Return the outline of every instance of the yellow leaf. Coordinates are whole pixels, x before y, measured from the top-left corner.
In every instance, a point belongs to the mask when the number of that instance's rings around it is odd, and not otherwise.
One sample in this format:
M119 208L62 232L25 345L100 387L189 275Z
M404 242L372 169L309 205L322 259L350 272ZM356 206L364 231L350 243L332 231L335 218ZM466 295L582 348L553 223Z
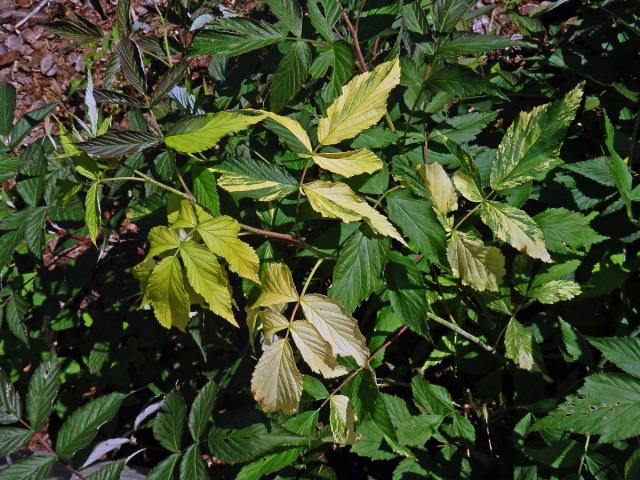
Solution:
M148 236L150 247L146 257L152 258L168 251L178 249L180 245L180 239L175 231L170 228L163 226L158 226L151 229Z
M379 157L367 149L359 149L354 151L331 153L317 153L312 155L314 162L322 168L331 172L336 173L345 177L350 177L366 173L372 173L382 168L383 164Z
M505 258L497 247L486 247L481 240L473 239L466 235L453 232L447 247L447 257L455 277L460 278L463 284L468 285L479 291L488 290L497 292L505 273Z
M169 256L160 261L152 271L147 283L147 296L154 310L156 317L161 325L166 328L174 326L183 331L189 321L190 305L189 297L184 284L182 270L179 259L175 256Z
M484 199L481 191L470 175L459 169L453 176L453 182L458 191L468 200L474 202L480 202Z
M320 120L317 133L320 144L325 145L333 145L343 140L352 138L362 131L378 122L385 112L388 97L390 92L400 81L400 64L397 58L378 66L373 70L357 76L343 86L341 94L329 107L324 117Z
M268 111L260 110L249 110L252 111L257 112L275 122L286 129L290 135L292 135L303 148L301 150L305 150L310 154L312 151L312 147L310 139L304 128L294 119L276 114Z
M320 213L323 217L338 218L346 222L365 220L376 232L395 239L404 245L407 245L399 233L386 217L375 210L353 192L349 186L343 183L334 183L326 181L314 181L314 182L303 185L303 191L307 197L313 209Z
M360 331L356 320L335 300L320 294L306 294L299 300L306 318L316 329L322 338L330 344L334 353L343 356L352 356L359 366L365 366L369 354L364 337Z
M264 351L257 364L252 376L251 389L255 399L262 407L265 412L282 411L291 416L298 408L299 402L303 387L303 378L296 366L291 347L286 339L278 338L272 343L264 347Z
M332 395L330 398L330 421L331 429L335 442L341 445L353 444L356 440L355 423L355 413L350 401L349 397L342 395Z
M322 338L315 327L310 322L297 320L291 323L289 327L290 332L295 344L300 352L304 360L309 366L313 372L322 374L326 378L332 378L343 375L347 373L347 369L341 366L336 364L336 358L329 343Z
M268 264L262 277L261 293L255 304L257 306L270 306L294 302L298 302L298 295L290 270L286 265L279 263Z
M266 337L270 337L276 333L289 327L289 321L283 314L276 310L268 308L267 309L261 310L259 314L262 319L262 331Z
M195 291L204 298L212 312L220 316L235 326L238 326L231 308L231 298L226 277L222 268L213 254L203 246L192 241L187 241L180 246L180 254L185 266L188 281Z
M444 215L457 209L457 196L453 184L441 164L434 163L420 166L419 172L429 192L435 208Z
M200 207L195 204L195 209L198 221L196 230L208 248L215 254L224 258L228 263L231 270L243 277L259 283L258 273L259 259L254 249L248 244L239 239L240 224L234 219L228 216L213 217Z

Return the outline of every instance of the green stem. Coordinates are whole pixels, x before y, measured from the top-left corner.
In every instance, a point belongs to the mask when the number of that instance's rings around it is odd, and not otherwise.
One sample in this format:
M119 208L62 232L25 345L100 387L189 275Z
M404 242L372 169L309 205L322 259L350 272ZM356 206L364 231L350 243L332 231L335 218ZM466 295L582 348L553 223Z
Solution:
M157 3L154 2L154 6L160 18L163 30L163 43L165 51L165 54L167 58L167 64L170 69L173 65L172 63L169 45L168 40L168 36L167 27L163 16L159 8Z

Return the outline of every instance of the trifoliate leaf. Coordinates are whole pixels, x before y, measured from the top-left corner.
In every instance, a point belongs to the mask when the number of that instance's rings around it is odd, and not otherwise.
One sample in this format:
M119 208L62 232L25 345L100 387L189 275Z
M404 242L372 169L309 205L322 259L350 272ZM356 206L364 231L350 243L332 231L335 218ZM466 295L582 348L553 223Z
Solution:
M336 301L323 295L315 294L306 294L299 301L307 320L312 323L322 338L330 344L333 350L334 354L353 357L357 364L361 366L365 365L369 354L365 339L360 331L356 319L352 316Z
M420 166L419 172L425 184L430 195L435 208L444 215L458 208L457 201L457 196L453 184L441 164L434 163Z
M398 58L381 64L371 71L362 74L355 77L342 88L342 93L329 107L325 115L320 121L318 127L318 139L321 145L332 145L353 137L362 131L378 122L385 112L387 100L390 92L400 82L400 64Z
M582 293L580 285L574 281L566 280L553 280L531 290L527 294L528 296L535 299L544 304L553 304L562 301L570 300Z
M447 247L447 257L454 275L461 279L462 283L470 286L479 291L487 290L492 291L497 291L506 272L504 256L497 247L486 247L481 240L472 238L462 233L453 232Z
M349 398L344 395L332 395L330 398L330 421L331 429L335 442L341 445L345 445L354 443L356 439L355 424L355 414Z
M204 151L214 146L221 138L230 133L241 131L252 125L261 121L264 117L260 115L246 115L234 112L218 112L218 113L188 118L177 123L167 134L164 138L164 143L169 147L181 153L195 153Z
M250 245L239 239L240 225L236 220L228 216L213 217L200 207L194 205L198 221L196 230L207 247L215 254L225 259L228 263L230 269L239 275L259 284L258 272L259 260L255 251Z
M185 266L187 279L194 290L205 299L211 311L225 319L235 326L238 326L233 314L231 307L232 302L227 279L214 254L205 247L190 240L181 244L180 249L180 255Z
M545 247L544 237L542 232L536 223L523 211L503 203L491 201L484 201L481 206L481 217L483 222L492 229L496 236L520 251L534 258L540 259L545 262L552 262L551 258Z
M600 235L589 226L589 219L580 213L571 211L564 208L552 208L544 211L533 218L543 232L546 245L549 250L554 252L565 253L577 248L583 247L587 247L605 240L607 237Z
M491 187L497 191L515 187L535 178L548 170L556 163L564 138L566 130L573 120L579 107L583 92L582 85L578 85L561 100L554 103L541 105L528 112L521 113L517 120L511 125L498 148L495 160L492 166L490 178Z
M298 294L292 278L291 272L285 264L277 263L268 264L262 276L261 293L255 304L257 306L268 306L289 303L298 301Z
M353 151L332 153L317 153L312 156L314 162L322 168L331 172L336 173L345 177L350 177L366 173L370 174L382 168L383 164L379 157L368 149L361 149Z
M283 330L289 327L289 321L283 314L276 310L268 308L260 311L259 314L262 320L262 329L263 333L266 337L270 337L278 332Z
M272 201L285 197L299 188L299 182L281 168L275 165L246 159L231 159L213 167L212 170L222 174L218 180L218 185L225 190L232 193L238 193L245 197L252 198L262 201Z
M171 256L163 259L156 265L148 279L145 295L151 303L156 317L162 326L166 328L176 327L180 330L184 330L189 320L190 300L184 284L182 270L180 262L176 256Z
M332 378L346 374L347 372L346 368L337 365L335 356L329 343L322 338L316 329L310 322L297 320L290 324L289 330L294 341L304 360L313 372L322 374L326 378Z
M346 222L365 220L376 232L395 239L404 245L406 244L399 233L386 217L375 210L353 192L349 186L343 183L335 183L318 180L303 186L303 191L307 197L313 209L319 212L322 216L330 218L338 218Z
M251 384L251 388L254 398L262 407L265 412L282 411L290 416L297 410L303 387L303 378L296 366L292 350L287 339L277 338L273 343L264 347L264 351L257 364L253 373Z

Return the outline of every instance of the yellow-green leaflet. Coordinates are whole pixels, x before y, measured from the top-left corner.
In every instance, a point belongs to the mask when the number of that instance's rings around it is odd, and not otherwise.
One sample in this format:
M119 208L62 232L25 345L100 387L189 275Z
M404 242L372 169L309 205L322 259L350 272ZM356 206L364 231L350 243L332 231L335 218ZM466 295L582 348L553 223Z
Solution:
M332 218L338 218L346 222L364 220L378 233L393 238L406 245L404 239L386 217L375 210L353 192L349 186L343 183L334 183L320 180L303 185L303 191L309 200L311 207L325 217Z
M251 246L238 238L240 230L240 224L233 218L226 216L213 217L196 204L195 209L198 220L196 230L209 249L217 255L222 257L228 262L230 269L240 275L259 284L258 272L259 260L255 251Z
M147 258L153 258L171 250L177 251L180 246L181 241L175 230L165 226L158 226L153 228L149 232L148 239L150 247L147 253Z
M582 292L580 285L574 281L568 280L553 280L533 289L527 293L527 296L535 299L544 304L553 304L562 301L567 301L581 294Z
M298 301L298 294L292 278L291 272L286 265L279 263L272 263L267 265L262 278L261 293L255 304L257 306L268 306L289 303Z
M92 184L87 193L85 201L85 222L89 231L89 235L92 242L95 244L97 238L100 231L101 218L100 203L100 193L101 185L97 182Z
M390 91L400 82L400 63L397 58L379 65L373 70L362 74L355 77L342 87L341 95L329 106L324 117L320 121L318 125L318 140L321 145L332 145L354 137L362 131L378 122L385 113L387 101Z
M190 300L184 284L182 270L179 259L175 256L170 256L163 259L156 265L148 279L146 295L152 306L157 319L162 326L166 328L175 327L184 331L189 320Z
M349 398L344 395L332 395L330 398L330 421L331 429L335 442L341 445L353 444L356 440L355 423L355 414Z
M444 215L457 209L457 196L453 184L441 164L433 163L434 164L421 165L418 170L428 190L435 208Z
M470 175L459 169L453 176L453 182L456 188L462 195L466 199L473 202L480 202L484 199L481 191Z
M373 173L382 168L383 164L379 157L368 149L360 149L352 151L331 153L316 153L312 155L314 162L322 168L331 172L336 173L345 177L350 177L366 173Z
M250 111L257 112L266 117L276 122L286 129L304 148L309 154L313 150L309 136L303 127L294 119L263 110L248 110Z
M343 356L351 356L361 366L365 365L369 354L365 339L359 329L356 319L347 312L342 305L335 300L320 294L306 294L299 300L306 319L314 326L322 338L330 344L334 353Z
M453 232L447 246L447 257L453 273L456 277L460 278L463 284L468 285L479 291L487 290L497 291L506 272L504 256L497 247L486 247L481 240L474 239L462 233Z
M335 355L333 353L331 345L321 337L316 328L310 322L298 320L291 323L289 330L294 342L308 366L316 373L320 373L324 378L332 378L343 375L347 373L347 369L337 364Z
M277 338L270 345L266 345L253 373L251 383L251 390L255 399L262 407L265 412L282 411L290 416L297 410L303 387L303 378L296 366L292 349L287 339Z
M227 280L222 269L213 253L203 246L192 241L186 241L180 245L180 255L184 263L188 280L195 292L203 297L212 311L234 325L238 326L231 309L232 302Z
M545 262L552 262L550 255L546 249L542 232L534 220L523 211L503 203L491 201L486 201L481 204L480 212L482 221L491 228L497 237L511 245L518 250L534 258L540 259Z
M276 333L289 327L289 321L283 314L276 310L269 308L265 308L258 313L262 320L262 331L266 337L270 337Z
M175 125L164 138L164 143L169 147L183 153L197 153L211 148L224 136L232 132L241 131L252 125L261 121L265 117L261 115L246 115L235 112L220 112L201 116L188 118Z

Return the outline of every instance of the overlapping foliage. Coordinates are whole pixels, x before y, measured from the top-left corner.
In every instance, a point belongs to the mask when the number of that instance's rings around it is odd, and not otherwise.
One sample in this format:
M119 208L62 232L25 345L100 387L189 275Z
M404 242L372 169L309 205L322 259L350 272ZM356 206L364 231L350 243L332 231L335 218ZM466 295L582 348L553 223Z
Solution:
M119 2L114 29L103 33L78 15L50 27L77 44L99 49L107 68L99 78L87 77L84 116L56 122L56 131L25 143L28 133L53 110L49 106L14 120L15 89L0 85L0 175L6 186L0 211L3 323L0 335L0 457L29 446L35 453L0 470L0 478L47 478L55 465L88 478L118 479L127 465L147 469L149 479L259 478L276 474L281 478L637 478L640 467L637 417L640 413L640 344L638 340L638 185L637 178L640 79L626 58L639 44L638 14L619 0L577 5L554 1L531 10L512 2L481 7L465 0L340 2L333 0L266 0L265 9L244 17L226 7L174 2L148 9L163 28L159 37L139 34L127 0ZM89 475L83 470L106 456L114 460Z

